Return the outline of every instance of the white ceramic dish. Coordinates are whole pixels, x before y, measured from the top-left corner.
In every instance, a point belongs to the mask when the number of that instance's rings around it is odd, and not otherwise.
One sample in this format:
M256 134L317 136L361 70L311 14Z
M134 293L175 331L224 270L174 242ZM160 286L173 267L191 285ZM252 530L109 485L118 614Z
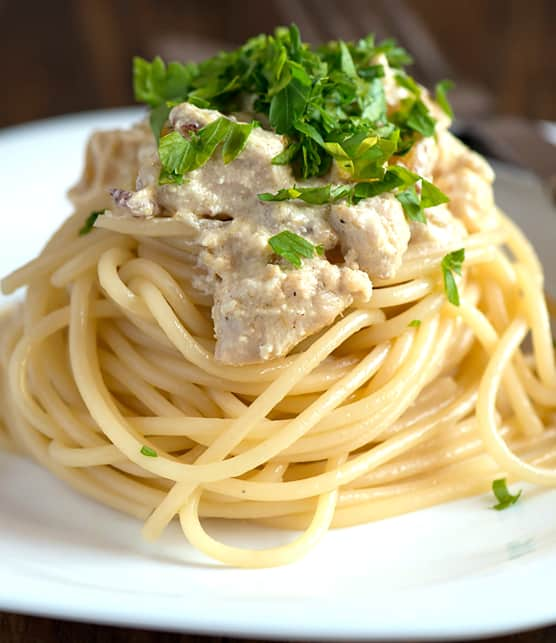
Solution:
M139 523L81 497L29 461L0 452L0 609L140 627L262 637L368 639L466 638L491 635L556 622L552 583L556 570L556 493L526 487L521 502L506 513L488 510L493 500L484 496L361 527L331 532L307 558L286 568L247 571L227 569L206 560L186 543L174 525L156 545L141 542ZM2 227L0 254L0 275L32 257L70 208L63 194L80 172L84 142L91 129L127 124L139 115L137 110L118 110L60 118L0 132L0 183ZM556 215L533 178L499 168L498 200L526 229L541 253L549 278L556 273ZM246 526L232 528L216 523L213 530L233 543L265 545L285 540L290 535Z

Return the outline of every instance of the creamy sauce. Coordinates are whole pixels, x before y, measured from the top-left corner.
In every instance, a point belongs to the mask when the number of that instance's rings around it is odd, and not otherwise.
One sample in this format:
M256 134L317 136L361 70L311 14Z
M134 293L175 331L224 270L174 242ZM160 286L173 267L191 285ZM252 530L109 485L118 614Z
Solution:
M326 327L350 305L370 301L373 280L394 277L409 246L426 248L431 245L452 248L455 240L464 239L466 229L478 228L478 218L492 202L492 172L486 163L447 132L448 120L440 115L435 105L427 98L438 122L436 136L420 140L398 163L434 182L452 199L449 204L425 210L428 224L408 222L399 201L390 192L352 205L342 202L321 206L307 205L300 201L262 202L257 195L293 186L296 181L289 166L272 165L271 160L285 148L283 138L261 127L252 130L244 150L232 163L224 164L218 152L203 166L187 174L182 184L158 185L160 165L154 140L143 124L127 132L113 133L114 165L103 169L105 176L90 176L88 169L70 196L82 205L91 186L102 182L112 194L111 206L105 217L170 218L183 223L184 239L197 260L193 287L213 300L212 311L216 340L216 359L233 364L258 362L287 354L298 342ZM273 254L267 239L286 229L325 249L325 255L303 260L302 267L297 270ZM171 110L170 125L185 136L190 128L199 128L223 115L184 103ZM337 183L340 174L334 166L328 176L306 182L311 185ZM386 79L389 107L405 96ZM95 137L106 136L106 132L94 135L89 147L104 143Z

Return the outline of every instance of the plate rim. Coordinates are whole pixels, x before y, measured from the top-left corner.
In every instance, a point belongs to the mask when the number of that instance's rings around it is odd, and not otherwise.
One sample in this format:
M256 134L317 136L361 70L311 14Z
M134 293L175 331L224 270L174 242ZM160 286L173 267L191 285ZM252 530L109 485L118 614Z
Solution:
M547 596L537 604L535 612L528 615L512 616L506 621L482 622L478 625L466 623L468 629L462 628L465 618L447 622L445 616L436 628L430 621L421 624L414 622L407 628L399 622L373 630L369 628L369 621L362 618L364 604L352 605L352 621L347 630L343 619L317 623L319 597L310 597L308 603L312 606L311 617L308 623L302 620L303 614L296 611L294 615L275 614L273 621L266 605L259 611L268 618L266 627L261 627L260 617L250 624L239 612L226 611L227 620L208 621L206 611L195 611L196 603L192 602L193 612L175 610L183 597L167 598L168 606L160 606L160 597L156 595L156 614L137 610L137 597L124 602L124 606L106 600L99 603L89 602L94 595L101 592L100 588L67 585L66 603L58 604L56 592L44 591L63 583L25 576L6 567L2 570L4 583L0 584L0 610L12 612L101 624L187 633L303 640L318 637L323 640L341 639L348 640L384 640L393 641L410 638L414 640L464 640L472 638L509 634L526 629L546 626L556 622L556 608ZM0 145L14 136L32 136L34 132L62 125L81 126L89 130L98 127L95 122L111 119L121 119L123 124L138 117L144 111L139 107L119 107L105 110L93 110L47 118L0 129ZM438 586L446 588L446 597L455 595L477 582L484 586L493 584L496 588L507 577L514 577L516 572L505 568L489 575L436 583L432 588L412 589L426 594L438 592ZM539 560L517 563L519 568L543 567L548 578L551 570L556 571L556 552L552 551ZM508 587L504 586L504 592L499 593L491 606L494 612L499 609L505 611L509 600ZM22 594L14 596L10 590L21 588ZM130 594L118 588L117 594Z

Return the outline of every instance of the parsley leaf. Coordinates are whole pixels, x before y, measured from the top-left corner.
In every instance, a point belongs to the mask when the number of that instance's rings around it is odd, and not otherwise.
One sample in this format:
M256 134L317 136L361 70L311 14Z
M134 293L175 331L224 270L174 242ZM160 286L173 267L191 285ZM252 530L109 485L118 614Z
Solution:
M506 478L494 480L492 483L492 490L499 503L490 508L500 511L508 508L516 503L522 494L522 490L519 490L517 494L515 495L510 494L507 487Z
M414 187L411 187L406 190L396 195L396 197L402 206L406 216L409 220L426 224L427 220L424 214L419 197Z
M379 180L357 183L354 187L350 197L353 202L358 203L361 199L370 198L400 188L403 190L412 185L419 179L419 176L411 172L400 166L390 166L383 178Z
M341 58L340 63L342 72L346 74L349 78L357 78L357 72L350 52L345 42L340 40L339 45L341 54Z
M187 91L196 73L196 65L192 64L184 65L177 63L171 63L167 66L160 57L155 57L151 63L139 57L133 57L133 84L135 99L139 102L143 102L154 108L169 101L181 101L185 99Z
M413 319L408 325L409 327L413 327L417 328L420 327L421 323L422 323L421 320L417 319Z
M410 76L403 72L397 72L395 76L396 83L400 86L405 88L411 93L418 97L420 96L420 90L418 86L414 80Z
M380 121L384 123L387 119L386 115L387 111L386 97L383 84L379 77L369 80L369 84L360 102L361 102L362 117L372 122Z
M377 46L375 50L376 54L384 53L388 61L389 65L396 68L400 68L406 65L409 65L413 63L413 59L406 50L398 46L394 39L387 39Z
M222 143L222 157L225 164L230 163L243 151L250 133L254 127L258 126L258 121L253 121L249 123L238 123L225 117L220 117L205 126L196 133L192 133L190 138L186 138L176 131L172 131L160 139L159 148L159 155L162 167L160 183L182 183L184 174L202 166L211 158L218 145Z
M452 119L454 118L453 110L448 100L447 96L447 92L454 88L454 83L449 80L443 80L436 84L435 89L435 97L436 101L443 111Z
M161 133L167 120L170 111L170 107L165 103L161 103L161 104L151 110L149 118L150 125L156 140L157 144L159 144L160 138Z
M275 165L285 165L291 163L299 151L301 146L300 143L291 143L280 153L272 159L271 163Z
M449 197L433 184L425 179L421 179L421 207L424 208L434 207L434 206L449 202Z
M304 238L288 230L285 230L269 238L268 242L274 253L280 256L297 268L301 268L302 265L301 258L311 258L315 256L324 254L324 250L322 246L315 246Z
M407 89L410 94L409 97L401 101L401 109L393 115L393 119L401 129L401 137L404 144L403 148L398 150L398 154L405 153L410 148L414 141L415 132L423 136L428 137L434 134L436 121L431 115L427 107L421 98L421 89L413 79L404 72L399 72L395 74L395 79L398 85Z
M385 74L383 65L375 64L370 66L358 69L358 75L362 78L369 81L378 78L383 78Z
M373 197L399 189L404 190L395 194L401 204L408 219L425 223L427 222L423 211L425 207L430 207L448 201L448 197L441 192L438 188L418 175L401 166L393 165L388 168L382 179L362 182L334 185L328 184L323 186L311 187L294 186L290 188L281 189L274 193L259 193L258 198L263 201L272 202L299 199L309 204L318 205L328 204L343 199L355 204L364 199ZM422 184L420 198L413 186L420 179Z
M99 216L104 214L105 210L95 211L91 212L78 232L79 236L83 236L90 233L92 230L96 221Z
M140 451L141 454L147 457L158 457L158 453L153 449L149 446L143 445Z
M356 203L363 199L373 197L393 190L398 187L411 185L419 180L419 176L410 172L401 166L391 166L381 180L348 184L328 185L316 187L310 187L294 186L290 188L281 189L274 194L270 193L262 193L257 195L261 201L281 201L293 199L299 199L311 204L320 205L331 203L343 199Z
M461 276L463 262L465 258L465 252L464 247L448 254L442 259L441 266L445 291L449 302L456 306L460 306L460 300L457 286L453 272Z
M418 99L413 104L405 123L407 127L427 137L434 135L436 121L430 114L422 100Z
M286 134L291 132L294 128L294 122L303 115L306 108L311 86L311 80L305 70L299 66L292 63L290 66L291 77L289 83L273 97L270 104L269 115L270 123L274 130L279 134Z
M426 224L427 220L424 213L424 209L448 202L449 198L433 184L418 175L411 172L400 166L392 166L389 171L395 171L399 177L403 177L404 181L404 191L396 194L396 197L403 207L406 217L410 220ZM420 196L413 185L420 180L421 182L421 189Z
M353 201L356 203L362 199L374 197L404 185L403 179L399 177L397 173L390 170L388 170L382 180L357 183L353 189Z
M329 184L328 185L316 187L308 187L294 186L291 188L280 189L276 194L268 193L262 193L258 194L258 198L262 201L281 201L295 199L299 199L307 203L315 205L321 205L334 202L346 196L352 189L349 185L343 185L333 186Z
M233 161L245 148L249 135L254 128L259 126L258 121L252 121L249 123L233 123L229 126L229 130L224 139L222 154L223 162L227 164Z
M329 140L324 143L324 147L336 161L339 167L353 179L364 179L383 178L385 171L385 163L395 151L397 146L397 135L392 132L389 137L381 136L379 132L366 127L352 133L345 134L341 133L331 136Z

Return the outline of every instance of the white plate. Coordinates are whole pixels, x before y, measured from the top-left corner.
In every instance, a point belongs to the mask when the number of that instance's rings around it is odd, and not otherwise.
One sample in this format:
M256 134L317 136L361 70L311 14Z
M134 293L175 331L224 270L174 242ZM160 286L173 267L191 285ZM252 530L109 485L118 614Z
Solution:
M247 571L223 568L206 560L184 541L176 525L171 527L158 544L146 544L139 538L140 523L79 496L36 465L12 455L0 454L0 609L141 627L263 637L356 639L459 638L493 635L556 621L553 581L556 571L556 493L526 487L521 502L508 512L489 511L492 500L486 496L457 502L378 523L332 532L306 559L285 568ZM60 118L0 132L0 184L2 225L0 275L33 256L56 225L70 210L63 193L80 173L85 138L91 129L127 124L137 116L137 110L120 110ZM556 274L556 216L536 182L526 175L500 170L497 188L500 203L523 224L540 251L549 276ZM216 522L214 531L234 544L262 546L282 541L292 535L242 525L231 528Z

